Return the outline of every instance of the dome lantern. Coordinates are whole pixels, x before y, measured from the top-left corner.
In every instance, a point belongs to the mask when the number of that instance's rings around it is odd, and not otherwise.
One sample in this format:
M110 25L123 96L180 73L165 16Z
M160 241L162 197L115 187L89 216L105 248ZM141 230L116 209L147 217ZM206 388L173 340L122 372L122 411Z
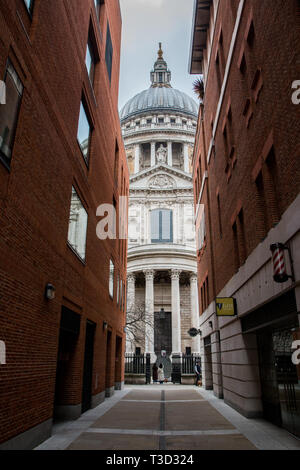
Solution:
M160 42L159 45L158 58L154 65L154 69L152 70L150 75L151 83L152 83L151 87L155 88L156 87L166 87L170 88L171 86L170 81L171 83L171 74L170 70L169 70L166 62L163 58L162 44Z

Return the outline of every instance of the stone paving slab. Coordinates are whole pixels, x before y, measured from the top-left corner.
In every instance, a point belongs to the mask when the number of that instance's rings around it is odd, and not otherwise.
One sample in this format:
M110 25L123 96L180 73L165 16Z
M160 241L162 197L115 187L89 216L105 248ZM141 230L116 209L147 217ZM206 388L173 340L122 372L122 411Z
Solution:
M220 435L210 436L187 436L165 437L165 450L226 450L257 450L255 446L243 436L239 434L233 434L235 435L218 436Z
M177 390L166 390L165 393L165 397L166 401L170 401L175 400L173 401L180 400L194 400L203 398L200 393L193 389L192 389L188 391L184 390L185 391Z
M234 429L234 426L227 420L207 402L186 402L181 405L176 403L173 404L169 402L164 406L166 407L165 416L165 430L199 430L222 429Z
M123 396L123 400L150 400L155 400L159 401L161 398L161 391L159 390L150 390L144 389L146 390L138 390L129 392L124 398Z
M155 436L138 436L119 434L100 434L102 435L87 433L82 433L66 450L152 450L159 449L159 437Z
M92 427L99 428L113 428L136 429L159 429L160 423L160 403L152 403L124 402L122 401L117 404L103 416L94 423Z

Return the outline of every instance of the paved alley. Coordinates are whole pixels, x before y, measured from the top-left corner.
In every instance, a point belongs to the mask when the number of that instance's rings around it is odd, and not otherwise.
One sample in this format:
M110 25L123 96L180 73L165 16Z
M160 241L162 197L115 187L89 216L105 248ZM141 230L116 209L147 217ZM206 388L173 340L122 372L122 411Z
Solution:
M39 446L38 450L198 450L255 450L260 449L269 450L300 449L300 441L281 429L263 420L248 420L218 399L210 392L192 387L169 385L153 385L151 386L130 386L119 392L94 409L83 414L78 420L54 425L52 437Z

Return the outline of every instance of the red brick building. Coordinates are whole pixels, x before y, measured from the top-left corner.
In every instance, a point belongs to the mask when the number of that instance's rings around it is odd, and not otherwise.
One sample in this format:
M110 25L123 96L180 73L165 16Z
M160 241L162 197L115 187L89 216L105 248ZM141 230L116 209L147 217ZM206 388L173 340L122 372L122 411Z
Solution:
M6 87L6 104L0 105L0 337L2 354L0 364L0 449L19 449L32 448L50 435L53 418L75 418L88 409L95 406L122 386L124 373L123 368L127 240L100 240L95 231L101 218L96 215L98 206L111 203L119 212L119 196L128 196L128 169L122 141L117 105L118 99L121 30L121 14L118 0L57 0L50 2L39 0L3 0L0 4L0 76Z
M213 1L195 0L194 20L190 62L190 72L204 75L204 98L200 110L194 156L194 181L198 243L198 283L200 304L204 385L247 417L264 416L300 436L300 375L291 359L293 341L299 337L300 303L300 195L300 137L299 130L300 108L293 98L295 81L300 79L299 1L249 0ZM274 281L271 244L281 243L289 248L294 269L294 276L279 283ZM236 316L226 317L217 315L217 304L220 308L226 304L218 298L236 299ZM287 250L284 250L287 274L292 274L292 268Z

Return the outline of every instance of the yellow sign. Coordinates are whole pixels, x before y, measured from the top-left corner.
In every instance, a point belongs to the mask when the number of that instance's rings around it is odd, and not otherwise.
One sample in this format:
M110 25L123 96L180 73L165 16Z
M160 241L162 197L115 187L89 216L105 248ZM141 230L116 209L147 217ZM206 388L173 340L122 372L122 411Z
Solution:
M216 298L216 312L217 316L234 316L237 314L236 309L236 302L234 298Z

